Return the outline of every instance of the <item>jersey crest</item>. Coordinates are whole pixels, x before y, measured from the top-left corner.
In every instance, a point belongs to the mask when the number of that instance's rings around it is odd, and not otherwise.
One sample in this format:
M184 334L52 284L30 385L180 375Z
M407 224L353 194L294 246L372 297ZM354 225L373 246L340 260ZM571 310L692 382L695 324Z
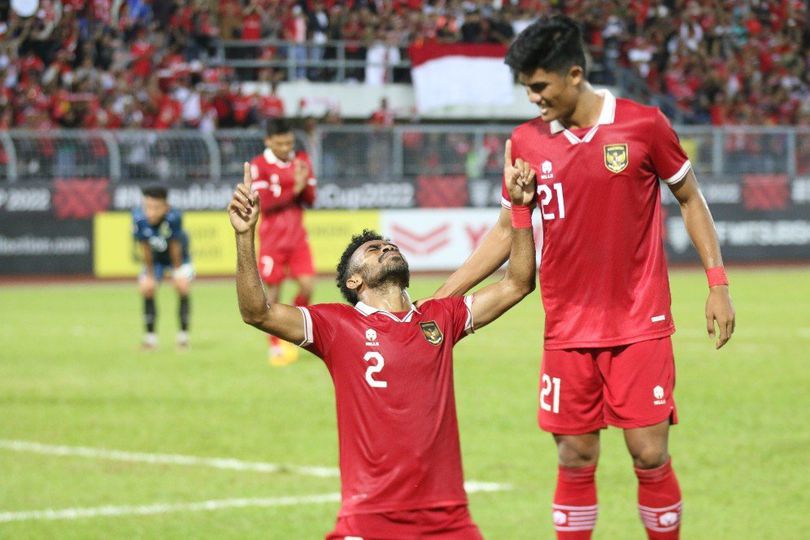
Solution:
M628 146L625 142L624 144L612 144L604 146L604 164L608 170L614 173L618 173L624 170L627 166L629 161L628 152Z
M427 322L421 322L420 325L426 340L433 345L439 345L443 340L443 336L440 330L435 321L431 321Z

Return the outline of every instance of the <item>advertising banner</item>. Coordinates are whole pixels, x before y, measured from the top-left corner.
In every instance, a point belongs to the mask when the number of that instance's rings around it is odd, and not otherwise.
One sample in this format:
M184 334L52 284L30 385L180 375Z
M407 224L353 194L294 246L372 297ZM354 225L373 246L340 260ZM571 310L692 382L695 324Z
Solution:
M226 213L222 212L187 212L183 214L183 227L189 236L191 258L197 275L229 275L235 272L236 256L233 232ZM131 214L127 212L105 212L96 215L93 224L94 255L93 260L93 271L97 277L123 277L136 276L141 270L141 252L134 240L132 233L133 227Z
M0 275L49 274L88 274L92 272L92 231L90 222L75 220L55 221L49 213L6 214L0 213Z
M218 276L233 275L235 271L236 257L234 234L225 210L218 212L183 212L183 226L189 235L191 259L197 274L201 276ZM341 210L337 211L311 211L305 213L305 222L317 272L329 273L334 271L340 256L353 235L362 232L363 228L379 229L379 211L362 211L352 212ZM96 277L129 277L138 275L141 268L141 253L132 236L132 218L130 212L104 212L96 215L93 224L94 253L93 267Z
M336 267L340 257L353 235L361 233L363 229L371 229L380 232L380 211L374 210L351 211L341 210L316 210L304 213L304 221L308 234L316 271L326 273L334 273Z
M410 268L417 271L455 270L463 263L498 219L500 208L481 209L394 210L381 211L381 232L398 246L408 261Z
M792 181L784 174L747 174L738 176L701 178L701 188L712 213L725 263L760 263L794 261L810 261L810 179L801 176ZM670 262L700 262L685 228L678 203L668 189L663 189L662 195L667 255Z

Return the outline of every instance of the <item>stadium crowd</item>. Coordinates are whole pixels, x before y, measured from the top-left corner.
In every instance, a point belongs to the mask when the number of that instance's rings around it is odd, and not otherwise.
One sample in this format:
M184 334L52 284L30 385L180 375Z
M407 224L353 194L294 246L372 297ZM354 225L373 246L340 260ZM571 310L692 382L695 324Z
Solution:
M329 82L336 73L321 66L299 66L290 74L278 68L236 70L213 63L218 40L281 40L285 43L237 48L236 56L269 60L290 57L312 61L335 58L334 40L345 40L347 60L387 59L394 64L407 57L407 48L429 42L507 43L539 14L565 12L582 22L593 63L593 81L622 86L630 77L644 83L651 92L669 95L686 122L698 124L810 125L810 37L806 3L799 0L612 0L298 0L42 0L35 16L21 19L7 4L0 8L0 128L194 128L241 127L258 124L265 118L297 114L274 93L280 81L302 78ZM246 77L268 82L274 90L270 95L245 94L238 81ZM385 81L386 70L371 70L350 69L347 76L368 83ZM389 80L408 80L408 69L391 69Z

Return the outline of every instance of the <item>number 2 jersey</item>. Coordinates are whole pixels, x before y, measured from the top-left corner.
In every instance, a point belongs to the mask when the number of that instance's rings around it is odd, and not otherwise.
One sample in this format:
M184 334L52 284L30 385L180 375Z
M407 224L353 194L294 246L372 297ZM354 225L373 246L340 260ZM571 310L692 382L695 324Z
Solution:
M291 250L308 239L303 223L303 208L314 203L316 192L316 180L312 174L313 168L306 154L302 152L292 156L286 161L279 160L271 150L267 149L250 162L252 179L251 188L260 198L261 220L259 226L259 235L263 249L266 243L275 251L284 250ZM294 183L295 159L303 160L309 168L310 176L304 189L297 196L294 191Z
M542 244L539 272L545 315L544 348L563 349L617 346L670 335L675 331L670 309L671 299L664 251L659 178L671 185L684 179L691 165L666 117L657 109L599 91L604 98L601 114L596 125L588 129L570 131L556 121L548 123L536 118L519 126L512 133L512 157L529 161L537 177L537 207L542 216ZM504 186L502 205L507 208L511 206Z
M301 345L323 359L332 377L335 389L342 486L341 516L468 504L464 488L453 384L452 347L473 329L471 306L473 298L469 296L428 301L400 316L359 303L355 306L344 304L318 304L301 309L305 322L305 340Z

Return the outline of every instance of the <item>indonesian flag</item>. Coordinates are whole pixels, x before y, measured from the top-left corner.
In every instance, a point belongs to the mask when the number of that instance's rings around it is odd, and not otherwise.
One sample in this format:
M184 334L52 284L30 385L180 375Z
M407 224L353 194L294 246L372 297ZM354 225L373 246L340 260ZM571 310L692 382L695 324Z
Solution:
M455 105L478 106L495 106L510 105L513 100L513 77L509 68L503 61L506 50L505 46L497 44L441 44L427 43L420 46L411 46L408 51L412 64L411 70L418 112L428 112L434 109Z

